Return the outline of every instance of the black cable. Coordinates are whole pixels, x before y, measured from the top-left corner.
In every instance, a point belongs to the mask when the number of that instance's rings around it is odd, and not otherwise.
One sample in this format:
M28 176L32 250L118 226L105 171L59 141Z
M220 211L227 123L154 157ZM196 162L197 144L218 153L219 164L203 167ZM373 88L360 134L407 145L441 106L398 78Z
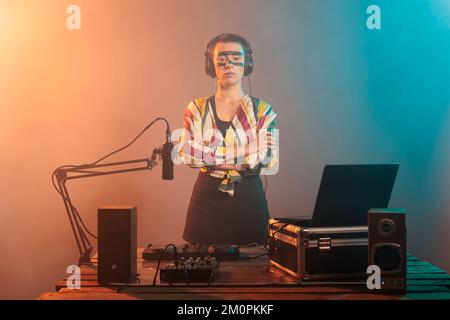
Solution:
M288 224L285 224L280 227L275 231L274 231L271 235L269 231L269 238L271 238L273 242L274 240L275 242L275 234L279 232L282 229L290 223L286 223ZM278 221L276 222L274 222L269 225L269 230L272 230L272 226L273 226L278 223L281 223ZM270 249L266 248L268 253L269 253L269 250Z
M118 289L114 292L117 293L118 293L128 286L133 280L136 280L138 284L140 284L140 280L139 278L140 274L136 274L131 276L128 281L118 287Z
M153 125L156 121L161 120L165 121L167 126L166 130L166 134L170 133L169 123L168 122L165 118L159 117L155 119L144 128L132 141L125 146L116 150L101 158L96 161L85 165L94 165L112 155L128 147L134 143L141 135ZM59 194L62 195L62 192L58 189L56 185L55 186L54 177L56 176L56 172L60 169L67 168L75 168L79 166L75 165L63 165L54 170L52 174L52 182L54 187Z
M238 247L239 249L242 248L260 247L261 246L256 243L248 243L250 244L240 245ZM263 245L264 248L267 254L268 251L267 244L265 245ZM263 249L262 247L261 249Z
M250 94L251 98L253 96L252 92L251 77L249 73L248 77L248 81ZM265 184L264 189L264 193L266 196L267 185L268 187L268 181L266 175L264 175Z
M116 150L110 153L96 161L90 164L90 165L94 165L112 155L128 147L134 143L139 137L157 121L160 120L162 120L166 122L166 134L168 135L170 134L170 130L168 121L164 118L163 117L159 117L155 119L142 130L131 142L123 147ZM171 137L166 137L169 138Z
M277 233L284 228L290 224L292 223L289 222L284 224L275 231L272 233L272 237L274 237L276 233Z
M291 224L295 224L297 222L305 220L303 219L298 219L292 218L290 222L285 223L275 231L272 233L272 237L282 229ZM281 221L278 221L271 224L270 227L274 225L274 224L281 223Z
M269 253L268 244L266 244L262 247L264 247L266 253L268 254Z
M189 279L188 270L185 266L184 270L186 281L187 286L191 285L190 284Z
M159 258L158 257L158 262L154 277L152 284L154 287L156 284L156 280L157 276L160 266L160 264L162 257L166 250L167 246L161 251Z
M272 226L273 226L278 223L282 223L278 221L275 222L271 223L269 226L269 230L271 230Z
M251 243L249 243L244 245L240 245L237 247L242 248L252 247L256 247L259 245L255 242Z
M212 282L215 275L214 272L216 271L212 269L214 268L211 267L211 274L209 280L208 278L208 282L207 285L210 286L211 282Z
M264 189L264 193L266 196L267 185L268 187L268 181L266 175L262 175L264 176L265 184Z
M249 260L258 258L268 255L268 252L264 253L259 255L246 257L240 257L240 259L247 260Z
M81 223L82 228L92 237L95 239L99 239L87 228L77 210L58 187L55 182L56 175L59 170L65 168L77 168L77 165L64 165L59 167L53 171L51 177L53 186L58 193L62 196L64 201L70 204L72 210L75 212L77 220ZM132 141L123 147L116 150L110 153L94 162L84 165L94 165L105 159L110 156L128 147L134 143L137 139L157 121L162 120L166 122L166 139L170 139L170 128L167 119L162 117L158 117L148 124Z
M248 260L252 259L261 258L259 257L267 256L268 254L267 252L262 254L254 256L253 256L246 258L243 259L250 259Z
M245 257L239 256L240 259L253 259L261 257L268 255L269 251L267 247L267 245L264 245L265 252L262 254L254 256ZM257 247L260 246L256 243L248 243L250 244L240 245L239 248L253 247Z
M176 264L177 266L177 250L175 245L171 243L167 245L166 245L159 255L158 262L155 274L153 281L152 286L155 286L156 285L156 281L158 273L160 269L160 264L163 256L166 251L167 248L171 246L175 249L174 250Z
M248 81L250 94L251 98L253 96L252 93L251 78L249 74L248 76ZM268 181L266 175L264 175L265 184L264 189L264 193L266 196L267 185L268 187Z
M253 96L252 91L251 81L251 77L249 73L248 77L249 89L251 98ZM266 195L267 185L268 187L268 181L266 175L264 175L265 184L264 189L264 195Z

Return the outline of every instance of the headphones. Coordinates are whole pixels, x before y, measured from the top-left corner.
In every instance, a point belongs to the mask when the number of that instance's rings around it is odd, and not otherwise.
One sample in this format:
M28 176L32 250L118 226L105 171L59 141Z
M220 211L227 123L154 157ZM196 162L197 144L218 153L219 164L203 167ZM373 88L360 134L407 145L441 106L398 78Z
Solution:
M236 42L240 43L243 47L244 53L244 76L248 76L252 73L254 64L252 54L253 52L248 41L244 38L238 35L230 34L222 34L215 37L208 43L206 50L204 54L205 58L205 68L206 74L214 78L217 76L215 71L213 57L213 52L215 45L219 42Z

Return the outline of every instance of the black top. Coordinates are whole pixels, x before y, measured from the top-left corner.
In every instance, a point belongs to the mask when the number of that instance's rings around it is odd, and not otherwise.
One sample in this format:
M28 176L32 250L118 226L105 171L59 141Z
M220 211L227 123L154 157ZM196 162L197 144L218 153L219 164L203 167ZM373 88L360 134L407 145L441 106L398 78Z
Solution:
M226 131L230 126L232 122L233 121L224 121L218 118L216 110L215 100L215 96L214 95L210 97L210 100L214 116L215 120L217 124L218 128L222 134L223 137L227 136L226 135Z

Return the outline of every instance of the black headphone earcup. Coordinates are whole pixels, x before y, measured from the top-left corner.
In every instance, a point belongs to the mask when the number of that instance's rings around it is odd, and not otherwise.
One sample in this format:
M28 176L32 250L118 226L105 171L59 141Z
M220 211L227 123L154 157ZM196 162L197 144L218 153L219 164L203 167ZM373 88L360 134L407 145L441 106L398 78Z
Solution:
M205 70L206 74L213 78L217 77L216 76L216 73L214 67L214 65L209 52L209 49L207 49L207 51L205 53Z
M251 54L249 54L246 59L245 64L244 72L244 76L247 76L251 74L253 70L253 58Z
M210 72L209 74L212 78L216 78L216 72L214 66L213 60L210 57L209 59L209 68Z

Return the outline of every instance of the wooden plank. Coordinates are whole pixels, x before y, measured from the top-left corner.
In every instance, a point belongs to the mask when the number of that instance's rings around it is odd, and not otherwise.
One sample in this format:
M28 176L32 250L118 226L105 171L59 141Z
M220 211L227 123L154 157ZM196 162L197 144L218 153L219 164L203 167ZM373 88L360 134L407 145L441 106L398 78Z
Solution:
M407 267L412 266L419 266L417 265L424 266L433 266L432 264L426 261L407 261Z
M293 288L285 287L211 287L196 288L184 287L173 288L175 287L165 287L167 288L159 287L137 287L133 288L127 287L121 290L121 292L128 293L178 293L201 294L228 294L232 293L253 294L271 294L288 293L292 294L305 293L318 294L327 293L337 293L341 294L346 293L360 293L368 290L367 289L355 288L333 287L297 287Z
M96 275L97 273L97 268L89 267L81 267L80 270L81 275Z
M138 298L128 295L112 293L80 293L75 292L73 293L44 293L39 296L36 300L129 300L133 299L134 300L138 299Z
M332 294L365 294L361 292L349 290L342 290L342 288L324 287L311 287L307 288L303 287L291 288L271 288L267 287L263 288L247 287L243 288L237 287L205 288L207 287L200 288L180 287L175 288L173 287L144 287L132 288L126 287L118 293L137 294L142 294L146 293L151 294L188 294L192 295L207 294L289 294L321 293ZM117 288L96 287L92 288L82 288L77 290L64 288L57 293L61 294L76 294L103 293L116 293Z
M420 261L422 260L418 258L413 256L407 256L407 261Z
M99 287L99 285L96 279L94 280L85 280L81 279L80 283L80 287L82 288L87 287ZM64 288L64 289L67 288L67 284L66 280L59 280L55 285L55 290L58 291L59 291Z
M408 266L407 271L407 273L441 273L445 274L447 273L443 270L437 267L433 266Z
M312 294L296 293L298 294L286 293L271 294L263 293L237 293L219 294L215 293L199 294L194 295L187 293L125 293L97 292L72 292L68 293L45 293L39 296L37 300L131 300L139 299L152 300L208 300L212 299L217 300L268 300L322 300L326 299L347 300L390 300L402 298L399 296L376 294L362 294L358 293L352 294Z
M407 288L407 293L424 292L450 292L449 288L446 286L440 286L436 285L436 286L425 285L421 286L419 285L415 286L413 285L408 285Z
M291 286L261 287L242 287L238 286L222 287L192 286L181 286L169 286L165 287L161 286L128 286L121 288L120 293L172 293L207 294L212 293L217 294L221 293L225 294L234 293L244 293L248 294L259 293L275 294L282 293L290 293L294 294L299 293L356 293L369 292L365 287L331 287L327 286L295 287ZM120 287L109 288L111 287L81 287L81 289L69 289L65 287L60 289L59 293L72 293L76 292L80 293L99 292L107 292L114 293Z
M435 270L431 269L425 270L420 270L408 269L407 272L409 274L447 274L447 273L442 271L442 270L437 269Z
M450 292L437 292L435 293L409 293L404 296L403 299L411 299L430 300L449 300L450 298Z
M85 280L92 281L97 280L97 274L91 274L85 275L81 274L80 278L81 280ZM64 278L60 280L64 280L64 281L68 279L68 277L64 277Z
M266 280L276 280L282 283L296 283L295 278L280 271L266 271L269 273L263 277L257 277L259 281L263 279ZM407 273L410 274L439 274L446 275L447 273L443 270L437 267L433 266L414 266L408 268ZM81 272L81 280L97 280L97 274L93 272L87 273ZM223 273L221 268L221 274L219 274L219 279L216 281L223 282L230 282L231 278L228 271L223 271ZM245 275L245 270L241 270L243 275L233 277L235 281L249 280L249 277ZM149 280L154 276L154 272L149 272L147 277L145 277L145 274L141 274L141 280L146 278ZM67 277L66 277L61 280L67 280Z
M141 294L150 293L163 295L170 294L211 295L220 294L247 294L249 295L256 294L328 294L332 293L340 295L345 294L374 294L365 288L357 287L350 288L338 287L250 287L185 287L187 286L161 287L141 286L139 287L126 287L121 289L120 293L137 294ZM408 285L408 293L425 293L450 292L446 286L414 286ZM82 288L79 290L75 290L64 288L60 290L60 293L68 294L69 293L91 293L95 292L100 293L114 293L118 288L92 287L94 288ZM398 295L388 295L394 298L398 298Z
M407 280L410 279L412 280L417 279L425 279L440 280L440 279L444 280L449 279L450 281L450 275L449 275L445 273L434 273L426 274L422 273L420 274L407 274Z
M178 285L171 286L167 285L154 287L146 286L139 287L133 286L128 286L123 290L127 291L142 292L150 291L165 292L168 290L182 290L179 288L189 288L187 290L194 293L197 290L207 290L212 292L223 291L243 290L246 288L241 286L225 287L211 286L204 288L198 288L200 285L192 285L189 287ZM275 287L270 290L275 291L284 291L311 292L339 292L362 291L367 290L363 287L359 286L340 286L336 287L324 286L301 286L297 287L289 288L283 287ZM407 291L430 291L430 288L435 288L435 291L448 291L447 285L450 285L450 280L409 280L407 283ZM114 291L113 289L102 287L95 281L81 281L81 289L98 290L103 291L106 289ZM62 280L56 284L56 291L72 290L66 288L66 282ZM256 286L249 290L260 291L266 290L265 287Z
M244 271L240 274L232 276L229 272L220 270L218 280L214 283L229 283L248 282L261 283L265 282L284 283L289 283L296 284L296 279L288 275L281 273L276 273L272 272L263 276L262 274L252 277L247 275L248 270ZM420 267L416 268L409 268L407 274L407 279L448 279L450 276L441 269L434 267ZM81 273L81 281L97 281L97 274L85 274ZM154 272L147 275L141 274L140 278L142 282L152 283ZM57 283L59 287L61 281L65 282L68 278L66 277Z
M450 279L444 279L446 280L440 279L427 279L425 280L407 280L407 285L427 285L425 286L432 285L439 285L446 286L450 285Z
M108 293L115 293L116 291L116 289L115 288L111 288L98 286L96 287L82 287L79 289L74 289L62 288L58 293L70 294L73 293L87 293L91 292Z
M430 269L435 270L439 270L446 273L446 271L431 264L408 264L407 266L407 270L415 270L419 269L428 270Z

